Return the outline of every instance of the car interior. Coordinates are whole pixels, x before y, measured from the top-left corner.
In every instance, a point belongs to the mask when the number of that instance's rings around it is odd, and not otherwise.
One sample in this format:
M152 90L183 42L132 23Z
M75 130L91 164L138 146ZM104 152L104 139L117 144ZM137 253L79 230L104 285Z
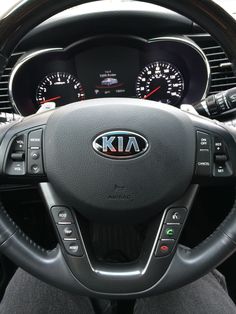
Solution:
M133 1L100 1L81 4L77 1L27 0L14 5L0 21L0 120L1 124L0 147L1 182L0 244L0 292L3 297L7 284L19 266L38 278L58 288L95 298L113 298L117 303L116 313L132 313L134 298L162 293L182 286L199 278L215 267L225 275L230 297L236 302L236 244L236 220L234 214L236 171L236 60L236 36L236 28L232 8L231 16L213 1L199 1L199 6L193 1L153 1L149 3Z

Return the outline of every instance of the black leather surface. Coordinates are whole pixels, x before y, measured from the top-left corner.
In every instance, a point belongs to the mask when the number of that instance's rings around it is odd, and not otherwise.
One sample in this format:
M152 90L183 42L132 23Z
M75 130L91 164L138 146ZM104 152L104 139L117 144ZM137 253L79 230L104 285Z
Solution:
M16 232L17 228L17 227L14 222L10 217L1 203L0 204L0 245L1 245L7 240Z

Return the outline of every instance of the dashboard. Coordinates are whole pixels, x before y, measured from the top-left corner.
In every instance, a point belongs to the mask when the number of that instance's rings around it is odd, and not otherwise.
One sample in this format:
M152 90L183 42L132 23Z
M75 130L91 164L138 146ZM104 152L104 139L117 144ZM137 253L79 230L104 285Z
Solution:
M78 42L74 42L66 47L50 47L29 51L19 59L10 76L9 91L11 99L16 111L24 116L31 115L42 109L59 107L75 102L82 106L82 100L95 98L112 97L126 97L147 99L178 107L183 103L193 104L200 101L207 94L209 86L210 68L208 61L200 47L190 39L185 36L172 36L147 39L139 36L119 35L99 35L92 37L88 37Z

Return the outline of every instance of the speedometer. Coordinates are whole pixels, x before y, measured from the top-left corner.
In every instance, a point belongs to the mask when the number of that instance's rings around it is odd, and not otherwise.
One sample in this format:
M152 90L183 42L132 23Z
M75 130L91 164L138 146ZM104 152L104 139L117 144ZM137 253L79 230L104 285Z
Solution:
M54 102L57 107L85 99L85 94L82 86L80 82L76 77L71 74L64 72L56 72L48 75L41 81L37 89L36 94L36 100L39 106L43 105L50 102Z
M184 81L183 76L179 70L176 66L168 62L163 61L159 61L150 64L145 67L139 74L136 84L136 93L138 98L153 100L172 105L176 105L179 104L183 96L184 90Z

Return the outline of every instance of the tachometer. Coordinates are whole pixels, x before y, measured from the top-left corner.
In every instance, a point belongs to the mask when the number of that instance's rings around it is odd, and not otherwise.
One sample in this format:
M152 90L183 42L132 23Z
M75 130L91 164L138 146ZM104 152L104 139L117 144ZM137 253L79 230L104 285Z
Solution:
M76 77L71 74L64 72L56 72L48 75L41 81L37 89L36 94L36 100L39 106L41 106L46 103L53 102L55 103L57 107L85 99L85 94L82 86L80 82Z
M164 61L160 61L149 64L145 67L139 74L136 84L136 93L138 98L153 100L172 105L176 105L180 102L184 92L184 80L182 75L178 68L172 64Z

